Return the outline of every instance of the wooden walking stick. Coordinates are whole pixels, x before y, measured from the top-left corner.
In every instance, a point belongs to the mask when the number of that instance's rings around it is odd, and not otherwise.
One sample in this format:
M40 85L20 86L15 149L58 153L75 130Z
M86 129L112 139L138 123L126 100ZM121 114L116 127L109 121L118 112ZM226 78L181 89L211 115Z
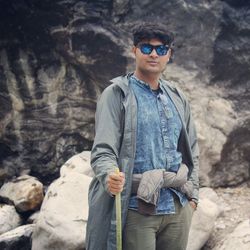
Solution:
M116 238L117 250L122 250L122 229L121 212L121 194L119 193L115 196L116 210ZM119 169L117 166L116 171L116 173L119 174Z

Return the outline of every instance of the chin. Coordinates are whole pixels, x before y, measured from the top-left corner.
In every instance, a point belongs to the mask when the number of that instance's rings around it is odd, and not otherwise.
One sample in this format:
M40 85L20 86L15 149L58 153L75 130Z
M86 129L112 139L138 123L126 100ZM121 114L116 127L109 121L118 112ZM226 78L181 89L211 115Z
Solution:
M163 71L157 68L148 68L150 69L146 69L145 72L151 73L158 74L162 72Z

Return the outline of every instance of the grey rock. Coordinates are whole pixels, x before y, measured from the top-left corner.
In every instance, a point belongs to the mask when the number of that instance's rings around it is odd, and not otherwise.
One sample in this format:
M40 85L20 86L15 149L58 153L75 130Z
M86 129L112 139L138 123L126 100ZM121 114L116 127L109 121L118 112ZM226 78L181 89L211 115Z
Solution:
M213 81L217 81L226 83L230 85L238 85L243 82L247 85L249 85L249 79L250 75L249 66L245 64L245 61L249 61L250 57L249 53L244 53L250 49L249 38L250 31L249 24L249 18L241 18L243 13L249 16L249 3L246 1L237 1L225 0L222 5L223 9L222 17L220 26L220 30L215 41L214 46L214 55L213 62L211 65L211 72L213 76ZM239 56L236 61L232 60L233 56L236 52ZM244 96L244 92L243 88L241 92ZM236 99L240 100L241 95ZM221 59L221 58L223 58L223 63ZM239 39L234 39L237 37Z
M30 175L39 177L43 182L49 183L59 176L59 168L70 157L91 147L94 133L94 112L97 98L104 87L108 85L109 79L113 78L115 74L125 73L127 60L123 53L124 40L113 23L105 20L104 16L110 16L109 1L85 2L72 0L54 3L42 2L37 5L25 3L21 6L15 2L9 3L0 0L1 10L1 26L4 36L0 40L0 76L1 82L0 109L0 124L1 130L0 150L6 153L0 155L0 160L8 170L7 176L18 176L24 171ZM43 8L54 10L44 13ZM9 19L13 12L17 18ZM16 37L11 36L16 33Z
M29 225L24 225L5 233L1 235L0 236L0 249L5 250L30 250L31 248L31 238L34 226L33 224Z
M237 226L233 232L226 236L224 240L216 245L213 249L216 250L233 250L238 249L245 250L249 250L250 246L250 221L249 219L244 221Z
M231 185L233 186L250 180L250 156L249 152L250 144L250 119L247 119L230 133L225 144L221 153L221 161L214 165L213 170L210 174L212 181L211 185L216 186L226 186Z
M90 156L91 152L89 151L83 151L83 152L72 157L67 161L65 163L61 168L60 172L60 176L63 177L70 173L75 172L85 175L89 176L90 177L94 177L94 173L90 165Z
M249 152L249 129L246 137L241 137L241 127L234 128L225 116L220 121L221 113L217 108L218 113L210 112L220 106L228 112L227 102L233 102L232 108L238 115L240 124L249 123L249 108L250 62L248 53L250 44L250 32L249 9L246 1L199 1L195 0L185 1L143 1L121 0L109 1L105 0L93 1L68 0L64 1L31 1L20 4L16 1L8 1L0 0L0 26L2 33L0 40L0 161L4 178L11 178L25 173L38 177L43 183L48 184L59 177L60 166L72 156L91 148L94 136L94 113L97 99L102 91L109 83L109 79L133 69L134 64L130 48L132 44L131 30L139 20L155 20L166 24L176 35L175 58L172 65L188 74L194 74L194 83L203 82L202 91L206 92L207 88L221 89L221 99L217 101L217 96L210 96L209 100L203 100L200 112L213 115L204 117L213 127L204 129L207 135L201 134L202 153L205 172L203 178L206 185L217 173L208 175L213 165L220 173L225 166L232 168L240 162L240 172L234 181L229 177L223 179L221 185L236 185L249 179L247 172L249 168L245 155L238 152L236 148ZM218 164L222 160L227 159L230 147L234 147L231 164ZM199 106L200 95L195 97ZM221 152L226 158L220 159ZM214 185L218 185L217 176ZM181 78L185 82L187 78Z
M217 188L215 190L220 200L216 203L219 207L221 212L219 216L216 220L214 228L206 244L201 250L214 250L214 248L222 245L222 244L235 229L240 223L246 220L249 220L249 215L250 193L250 189L247 185L247 182L237 187ZM242 248L235 247L237 250Z
M192 221L187 248L187 250L200 250L205 244L209 238L214 226L216 219L218 216L220 212L218 207L216 203L213 202L206 198L201 198L198 205L197 209L194 213L193 216Z
M171 82L174 86L181 88L184 93L190 101L192 109L192 113L194 117L197 130L198 139L200 150L200 180L201 186L210 186L214 175L210 173L216 169L216 164L221 161L221 153L226 142L227 142L227 138L237 126L237 114L233 108L233 104L230 100L224 99L222 89L209 86L205 86L201 81L197 80L197 76L195 71L187 71L179 66L169 65L165 73L165 75ZM235 182L239 181L236 177Z
M0 235L13 229L21 225L22 221L21 217L20 216L16 211L15 207L10 205L2 204L0 204Z
M216 192L211 188L207 187L202 187L204 188L200 188L199 193L200 198L204 199L208 199L216 204L217 204L221 201L220 200Z
M29 224L36 224L39 216L40 211L36 211L36 212L32 214L28 217L27 222Z

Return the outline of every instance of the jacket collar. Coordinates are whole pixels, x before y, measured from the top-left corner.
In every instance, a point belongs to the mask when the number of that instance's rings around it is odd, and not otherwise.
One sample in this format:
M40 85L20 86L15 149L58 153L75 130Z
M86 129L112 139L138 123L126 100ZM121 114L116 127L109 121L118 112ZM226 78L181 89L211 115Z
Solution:
M130 72L130 73L114 78L111 80L110 81L115 84L116 84L120 87L124 94L124 96L126 96L128 92L129 88L129 79L132 74L133 76L133 72Z
M184 117L183 104L182 99L176 87L171 84L167 81L160 78L160 84L163 89L164 89L171 99L175 105L179 114L180 114L181 119L184 123L185 118ZM122 91L125 98L128 95L129 91L129 79L132 74L133 76L133 72L130 72L130 73L117 77L111 80L110 81L118 86Z
M126 96L128 92L129 88L129 79L133 74L133 72L129 72L128 74L125 74L121 76L111 79L110 82L111 82L118 85L122 90L124 94L124 96ZM177 92L175 87L170 84L166 81L160 78L160 84L165 90L165 91L169 92L169 90L170 90L176 93Z

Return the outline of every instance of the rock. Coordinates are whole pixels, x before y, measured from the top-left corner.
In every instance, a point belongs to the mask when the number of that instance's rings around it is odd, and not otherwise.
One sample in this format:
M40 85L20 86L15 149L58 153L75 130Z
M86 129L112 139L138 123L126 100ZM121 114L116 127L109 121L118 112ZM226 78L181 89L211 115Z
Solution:
M207 111L209 115L208 114L207 121L211 126L211 127L219 129L223 134L228 135L232 130L236 123L236 121L235 121L237 117L236 113L233 109L233 103L228 100L226 100L222 98L209 98L208 102Z
M72 157L63 165L60 171L60 176L65 176L70 173L73 172L75 172L92 177L94 176L94 173L90 165L90 156L91 152L89 151L83 151L83 152Z
M16 228L12 230L1 235L0 236L0 249L7 250L30 250L31 248L31 236L33 231L34 225L32 224L30 225L24 225Z
M36 226L33 235L32 250L48 250L52 249L59 250L74 250L78 249L80 250L84 248L86 226L88 215L88 188L92 178L82 173L86 170L81 170L86 162L86 158L82 157L85 153L72 157L62 168L62 176L51 184L49 187L42 205Z
M40 213L40 211L36 211L36 212L32 214L32 215L28 217L27 222L27 223L32 224L36 224Z
M214 42L214 56L213 61L211 65L212 81L216 81L226 85L235 85L235 88L239 90L239 83L242 82L249 84L250 74L249 67L243 64L244 62L249 60L249 54L245 57L243 57L244 51L248 51L250 47L249 40L249 20L245 19L246 18L241 19L241 10L247 9L247 14L249 14L249 10L246 8L250 4L246 1L240 1L224 0L222 5L223 7L223 15L225 19L221 21L220 29ZM230 61L235 53L242 54L242 56L238 56L236 61ZM238 98L242 97L241 96L240 92L243 93L246 91L242 90L238 92ZM240 38L239 41L235 41L235 37ZM221 58L223 58L223 62L222 64ZM244 34L248 34L247 36ZM245 102L244 100L241 101Z
M230 185L234 186L241 183L246 182L250 179L250 164L249 166L250 158L249 152L250 146L250 119L246 119L243 123L240 124L228 135L227 140L221 152L221 161L214 165L213 170L210 174L211 180L211 185L215 187L222 186L226 186Z
M125 16L129 10L130 4L130 0L114 0L113 3L113 10L114 20L115 22L119 22L121 19L121 18Z
M200 174L202 175L201 181L201 185L210 186L211 180L213 178L210 174L212 170L214 165L221 161L221 152L227 140L228 134L233 130L236 123L237 122L235 113L232 109L232 105L229 101L225 100L219 96L219 91L208 90L201 95L201 93L197 93L198 98L192 102L193 112L196 117L197 131L199 136L200 158L200 162L201 170ZM216 100L211 98L212 93L217 94ZM198 102L203 104L198 106ZM191 92L194 94L194 91Z
M187 97L190 102L196 126L200 151L200 182L201 186L210 186L214 175L211 174L214 165L221 161L221 153L229 135L235 128L238 121L237 119L237 115L233 108L233 103L223 97L224 94L221 89L209 86L205 86L202 82L197 80L197 75L193 72L187 72L183 69L170 64L165 74L166 78L170 80L172 84L173 84L181 89ZM234 160L232 164L236 164Z
M216 204L218 204L220 200L216 192L211 188L207 187L202 187L204 188L200 188L199 191L199 197L202 199L208 199Z
M218 204L222 212L216 220L214 228L212 233L209 239L206 244L201 250L214 250L215 246L220 247L225 240L235 229L240 223L246 220L249 220L249 215L250 193L250 189L247 184L243 184L238 187L218 188L215 190L219 198ZM236 250L241 249L239 248L235 248Z
M131 51L131 30L139 20L156 20L165 24L176 34L175 59L167 68L173 69L175 79L181 77L183 82L192 75L193 79L194 92L191 96L197 109L201 122L199 131L202 153L202 167L206 172L202 177L209 185L211 167L221 161L220 157L226 142L229 148L232 142L237 149L243 142L245 149L249 151L247 139L226 140L231 131L231 109L235 110L242 121L249 120L249 88L250 62L248 54L244 52L249 50L249 43L250 22L248 18L240 18L249 14L248 1L200 1L197 5L197 0L183 1L170 0L163 4L156 1L107 0L93 1L70 0L64 1L44 1L19 4L15 1L0 0L0 26L2 33L0 41L0 165L4 172L0 174L0 178L18 176L24 172L37 177L45 184L49 184L59 176L60 166L72 156L91 148L94 136L94 113L97 99L102 91L109 83L109 79L134 69L134 61ZM245 167L245 157L234 149L235 160L230 167L243 158ZM229 180L230 185L234 185L248 178L245 171L235 182ZM211 89L220 89L221 95L215 95ZM226 185L229 178L225 178L222 185Z
M128 39L121 37L114 22L104 20L110 15L110 3L106 1L100 1L91 3L71 0L67 3L42 3L36 6L25 4L20 8L16 3L5 3L0 0L0 23L4 36L0 40L0 78L1 82L0 91L0 108L0 151L7 152L6 154L0 154L0 161L8 170L8 176L19 176L23 170L28 170L30 175L35 176L47 184L58 178L60 166L72 156L83 151L91 148L94 135L94 115L97 99L104 86L108 85L110 79L114 77L114 72L121 74L125 73L127 60L123 52ZM123 6L118 0L116 4L117 16L123 15L119 9ZM44 15L42 8L54 10ZM24 21L22 23L14 21L16 16ZM108 60L101 56L108 51ZM24 45L19 47L16 43L18 39ZM8 19L14 14L12 21ZM16 31L12 29L19 26ZM12 34L18 35L17 39ZM3 45L7 42L8 46Z
M5 180L7 176L7 172L6 169L1 168L1 165L0 168L0 188L4 182L4 180Z
M20 216L19 215L16 211L14 206L4 204L0 204L0 235L13 229L21 225L22 221Z
M200 250L204 245L209 238L210 235L213 229L215 221L219 214L219 210L217 205L213 202L208 199L204 198L200 198L200 201L198 205L197 209L194 213L191 226L188 243L187 250Z
M43 192L43 184L40 182L34 177L26 175L19 177L13 181L5 184L1 187L0 192L0 197L6 201L10 203L15 205L16 209L21 212L29 211L31 210L35 210L39 208L42 202L44 197Z
M249 218L238 225L233 232L226 236L222 243L217 244L213 250L233 250L237 249L244 250L249 250L250 248L250 222Z

